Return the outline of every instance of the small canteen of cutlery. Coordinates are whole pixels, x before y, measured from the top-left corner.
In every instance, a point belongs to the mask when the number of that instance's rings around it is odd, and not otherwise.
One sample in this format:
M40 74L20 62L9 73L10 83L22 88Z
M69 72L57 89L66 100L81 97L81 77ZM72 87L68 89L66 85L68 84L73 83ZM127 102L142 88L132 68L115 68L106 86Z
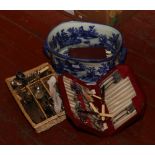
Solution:
M76 126L80 128L91 132L99 135L104 134L112 134L121 129L124 125L138 117L141 113L144 106L143 102L144 102L143 96L139 88L135 82L134 77L130 70L127 66L123 65L119 65L109 73L106 77L104 76L98 81L97 81L96 85L88 85L82 81L76 78L68 73L66 73L59 77L60 93L64 102L64 107L67 115L73 122Z

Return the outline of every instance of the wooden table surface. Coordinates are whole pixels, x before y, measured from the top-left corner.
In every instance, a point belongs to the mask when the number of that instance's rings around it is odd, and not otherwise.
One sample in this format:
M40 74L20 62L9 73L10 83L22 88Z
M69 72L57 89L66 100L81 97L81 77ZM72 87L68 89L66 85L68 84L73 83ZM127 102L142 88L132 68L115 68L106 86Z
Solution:
M20 70L22 71L30 69L44 62L48 61L43 52L43 46L49 31L58 24L64 21L74 20L74 18L65 14L61 11L0 11L0 66L1 70L0 77L0 144L155 144L155 126L154 122L155 116L155 97L154 93L155 87L155 22L155 11L138 11L133 17L128 20L122 21L116 27L122 32L125 45L128 49L128 54L126 63L134 70L137 80L143 91L146 97L147 108L143 119L137 122L120 133L111 137L97 137L80 131L73 127L67 120L52 128L47 131L40 134L36 134L22 114L15 101L8 89L5 83L5 78L13 75Z

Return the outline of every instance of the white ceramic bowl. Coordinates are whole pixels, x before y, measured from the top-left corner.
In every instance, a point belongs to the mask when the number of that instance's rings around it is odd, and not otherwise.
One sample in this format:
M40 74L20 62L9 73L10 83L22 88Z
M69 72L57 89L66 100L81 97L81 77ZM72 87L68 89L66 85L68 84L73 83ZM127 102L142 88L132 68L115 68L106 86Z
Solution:
M60 24L53 29L49 34L46 41L45 48L46 55L51 59L52 59L53 65L55 69L58 73L62 73L63 71L67 71L82 80L86 82L94 82L99 79L101 75L105 74L114 66L116 61L118 61L118 58L121 58L121 61L123 61L125 55L123 50L123 55L122 52L122 37L119 31L109 26L93 23L84 22L76 21L68 21L70 22L65 22ZM109 57L102 59L84 59L74 58L69 55L69 49L72 48L80 48L82 47L102 47L108 51L107 53L111 52L110 57Z

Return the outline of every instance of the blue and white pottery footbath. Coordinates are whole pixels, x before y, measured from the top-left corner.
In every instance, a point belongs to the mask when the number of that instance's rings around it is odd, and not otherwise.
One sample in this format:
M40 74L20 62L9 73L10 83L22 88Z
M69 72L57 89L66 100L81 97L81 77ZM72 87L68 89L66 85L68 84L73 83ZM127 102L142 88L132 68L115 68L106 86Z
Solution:
M53 65L55 69L58 73L62 73L63 71L67 71L71 74L84 81L90 83L97 81L100 77L101 75L106 74L116 63L122 63L124 60L126 52L122 46L122 37L119 31L109 26L93 23L84 22L76 21L68 21L70 22L65 22L55 27L49 34L46 41L45 48L46 55L51 59L52 59ZM103 47L106 51L106 58L102 59L83 59L71 57L69 54L69 50L72 48L82 48L85 47Z

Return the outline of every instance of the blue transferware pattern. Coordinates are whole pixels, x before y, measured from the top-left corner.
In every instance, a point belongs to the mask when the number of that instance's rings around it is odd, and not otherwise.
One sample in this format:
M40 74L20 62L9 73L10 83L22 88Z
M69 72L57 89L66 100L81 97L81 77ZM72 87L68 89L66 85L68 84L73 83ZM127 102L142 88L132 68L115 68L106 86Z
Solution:
M97 81L101 76L102 75L107 73L116 63L116 61L120 63L123 63L125 58L126 52L122 46L122 37L119 31L109 26L98 24L84 22L74 21L69 21L71 22L66 22L61 24L56 27L49 33L45 46L45 50L46 54L49 58L53 60L53 65L56 70L58 73L62 73L63 71L67 71L82 80L89 83ZM107 51L111 51L111 56L104 59L81 59L70 57L69 53L69 49L72 48L79 48L81 47L104 47Z

